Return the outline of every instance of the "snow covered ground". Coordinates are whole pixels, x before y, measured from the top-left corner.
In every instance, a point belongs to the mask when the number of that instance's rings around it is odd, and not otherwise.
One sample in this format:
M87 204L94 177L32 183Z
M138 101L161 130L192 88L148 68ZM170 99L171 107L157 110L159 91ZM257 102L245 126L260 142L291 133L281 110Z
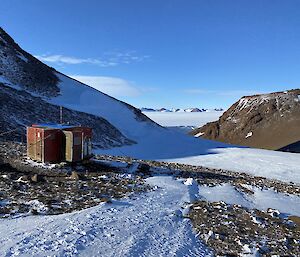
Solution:
M212 202L223 201L229 204L238 204L244 207L252 209L256 209L260 210L265 211L269 208L275 209L281 212L289 215L293 215L300 216L300 196L279 193L269 189L267 190L262 190L256 187L249 187L255 193L252 195L244 194L236 190L232 185L228 184L222 184L224 185L213 186L215 187L203 186L199 186L199 195L206 200Z
M175 180L169 176L160 176L147 179L148 184L157 187L154 191L136 196L136 198L114 201L110 204L104 204L81 211L72 213L54 216L30 216L4 220L0 221L0 256L128 256L212 256L211 252L198 239L193 231L189 219L182 218L182 210L186 209L189 202L194 199L195 183L184 183L180 180Z
M216 121L223 113L223 111L208 111L206 112L142 112L147 116L154 121L160 125L181 133L187 134L193 129L204 125L209 122Z
M247 173L253 175L276 179L287 182L292 182L300 184L300 155L295 153L288 153L249 148L234 146L208 140L192 138L183 134L169 131L163 135L159 135L155 138L150 137L145 139L140 143L135 145L105 150L97 150L97 152L111 155L130 156L141 159L156 160L215 168Z
M300 184L300 154L292 153L287 153L267 150L247 148L227 147L228 148L211 149L212 154L201 155L182 158L168 159L166 161L174 162L193 165L197 165L240 172L244 172L256 176L261 176L273 179L275 179L287 182L292 182Z
M223 113L222 111L209 111L205 112L143 112L143 113L154 121L162 126L171 127L179 126L198 127L205 125L206 123L218 120L219 118Z

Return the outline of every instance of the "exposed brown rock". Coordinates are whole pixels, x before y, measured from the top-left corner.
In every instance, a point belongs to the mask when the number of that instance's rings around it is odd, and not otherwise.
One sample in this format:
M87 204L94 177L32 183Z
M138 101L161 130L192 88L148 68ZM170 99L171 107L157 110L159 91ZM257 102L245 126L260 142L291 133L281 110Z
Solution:
M40 178L42 177L37 174L33 174L35 175L31 176L31 181L34 182L39 182L43 179Z
M72 171L71 178L71 179L75 180L79 180L80 178L80 177L76 171Z
M295 223L297 227L297 228L300 232L300 217L296 216L290 216L289 219Z
M300 140L300 89L289 90L289 91L243 97L229 108L220 118L218 121L209 123L200 128L196 129L191 133L194 135L199 135L203 138L220 141L227 143L266 149L277 150ZM293 147L292 151L300 151L300 144L299 148Z

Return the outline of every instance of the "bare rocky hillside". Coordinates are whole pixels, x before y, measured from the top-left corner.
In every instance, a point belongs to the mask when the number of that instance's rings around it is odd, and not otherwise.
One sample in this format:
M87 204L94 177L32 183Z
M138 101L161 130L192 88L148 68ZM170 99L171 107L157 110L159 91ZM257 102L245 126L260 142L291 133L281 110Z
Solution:
M253 147L275 150L283 148L283 150L296 152L300 150L294 143L298 142L300 138L300 89L290 90L289 91L243 97L229 108L220 118L218 121L209 123L200 128L194 130L192 134L198 137L220 141L228 143ZM294 147L285 147L291 145Z

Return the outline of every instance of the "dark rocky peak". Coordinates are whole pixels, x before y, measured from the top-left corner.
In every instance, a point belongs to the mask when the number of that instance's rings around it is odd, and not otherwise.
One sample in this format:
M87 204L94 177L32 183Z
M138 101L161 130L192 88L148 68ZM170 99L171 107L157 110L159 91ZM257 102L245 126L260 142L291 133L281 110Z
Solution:
M59 80L55 74L54 69L49 67L41 62L37 59L25 51L0 27L0 76L4 81L6 80L15 85L15 86L40 95L50 97L59 95L59 88L57 84Z

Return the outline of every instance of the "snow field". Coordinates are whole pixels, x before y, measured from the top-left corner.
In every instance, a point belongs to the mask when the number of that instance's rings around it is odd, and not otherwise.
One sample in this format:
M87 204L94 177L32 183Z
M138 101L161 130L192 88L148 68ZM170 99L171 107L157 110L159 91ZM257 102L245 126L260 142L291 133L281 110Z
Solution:
M156 189L148 193L134 196L135 197L101 205L77 212L55 216L31 216L5 220L0 223L1 234L0 239L0 256L7 256L212 256L211 252L197 238L188 219L183 219L182 214L187 208L195 192L194 182L186 185L180 180L176 180L169 176L157 176L146 179L148 183Z
M186 164L198 166L203 166L211 168L222 169L239 172L247 173L254 176L260 176L272 179L280 180L286 182L292 182L300 184L300 154L294 153L287 153L283 152L249 148L227 147L229 148L221 148L211 149L211 154L210 154L180 158L166 159L164 160L170 162Z
M219 118L223 113L223 111L208 111L204 112L143 112L144 114L154 121L162 126L171 127L178 126L199 127L205 125L206 123L218 120Z
M244 207L253 209L257 209L265 211L269 208L278 210L282 213L289 215L293 215L300 216L300 197L296 195L287 194L279 193L269 189L267 190L262 190L258 188L254 187L249 188L255 193L252 195L248 195L240 192L235 189L232 185L228 184L224 184L213 187L203 186L199 186L199 195L206 200L212 202L219 201L223 201L229 204L238 204Z

